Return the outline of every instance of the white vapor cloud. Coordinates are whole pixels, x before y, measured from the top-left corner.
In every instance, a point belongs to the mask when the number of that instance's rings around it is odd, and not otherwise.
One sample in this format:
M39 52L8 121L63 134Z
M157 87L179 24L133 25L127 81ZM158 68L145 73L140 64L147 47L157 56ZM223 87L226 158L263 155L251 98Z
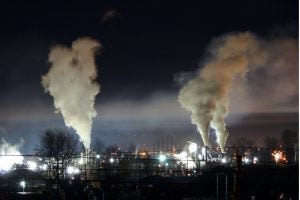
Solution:
M94 108L95 100L96 95L100 92L100 85L96 82L97 72L94 57L95 51L101 47L100 43L95 40L88 38L80 38L73 42L71 48L62 45L51 48L49 56L49 61L52 65L48 73L42 77L42 84L46 92L49 92L54 99L54 104L57 113L62 113L66 126L73 127L79 135L86 148L89 148L91 140L91 136L92 120L97 114Z

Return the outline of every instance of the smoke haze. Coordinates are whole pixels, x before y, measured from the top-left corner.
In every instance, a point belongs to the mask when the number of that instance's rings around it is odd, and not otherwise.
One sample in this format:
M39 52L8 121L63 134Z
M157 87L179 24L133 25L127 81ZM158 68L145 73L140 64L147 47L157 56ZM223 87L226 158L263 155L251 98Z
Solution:
M51 64L51 67L48 73L42 77L42 84L46 92L53 96L56 112L62 113L66 126L74 128L86 148L90 148L91 136L92 120L97 114L94 108L95 100L96 95L100 92L100 85L95 81L97 76L97 71L94 58L95 51L101 47L100 43L92 39L86 38L81 38L73 42L71 48L61 45L52 47L48 59Z
M214 129L217 135L217 142L223 152L228 135L226 128L225 117L229 114L230 98L232 93L231 90L235 91L233 94L241 100L246 99L250 95L257 92L257 90L250 92L255 88L259 90L263 95L270 93L275 97L282 95L274 101L283 102L287 99L294 98L298 93L298 75L297 71L298 61L296 54L297 50L297 45L296 40L290 39L285 39L265 41L248 32L225 35L225 36L215 39L208 50L210 56L196 77L188 81L182 88L179 93L178 100L183 108L191 112L192 123L196 124L199 132L205 145L210 146L209 135L208 131L210 127ZM288 78L292 81L287 81L287 77L281 77L290 73L294 73ZM280 92L285 87L286 91ZM248 105L244 104L245 108Z
M10 170L13 166L15 164L22 164L24 159L19 150L21 146L22 146L24 142L22 138L18 144L13 144L13 145L8 142L3 138L1 138L0 143L0 171L6 171Z

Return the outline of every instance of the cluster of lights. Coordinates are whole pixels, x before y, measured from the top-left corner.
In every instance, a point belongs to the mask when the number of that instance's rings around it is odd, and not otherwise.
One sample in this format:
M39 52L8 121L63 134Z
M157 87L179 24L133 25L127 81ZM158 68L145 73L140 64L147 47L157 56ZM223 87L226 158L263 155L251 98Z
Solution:
M80 172L81 171L77 168L72 166L68 166L67 169L67 174L71 175L75 174L79 174Z
M27 161L28 170L29 169L33 171L35 171L37 168L37 163L33 161Z
M272 153L272 157L273 156L276 163L281 162L287 162L287 160L285 154L284 155L283 151L278 150L274 150Z
M7 172L12 169L12 167L16 164L23 164L23 160L24 160L23 156L21 156L20 152L14 152L14 154L12 155L16 155L18 156L11 156L7 155L3 156L0 156L0 171L3 172Z
M183 164L186 168L191 169L195 168L196 166L196 164L194 160L196 159L196 155L198 148L197 144L192 142L188 142L190 143L187 149L189 150L187 151L183 151L178 154L174 154L174 156L177 160L178 158L179 163ZM205 157L203 155L199 154L198 157L198 159L201 159ZM204 150L205 152L205 149Z

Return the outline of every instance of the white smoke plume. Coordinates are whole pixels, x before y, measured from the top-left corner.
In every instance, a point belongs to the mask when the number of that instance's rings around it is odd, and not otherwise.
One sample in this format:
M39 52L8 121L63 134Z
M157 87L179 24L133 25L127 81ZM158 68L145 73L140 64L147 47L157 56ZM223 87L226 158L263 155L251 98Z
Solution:
M19 144L12 145L3 138L1 138L0 143L0 171L5 172L9 171L13 166L15 164L22 164L24 159L19 150L19 149L22 145L24 142L22 139Z
M96 82L97 74L97 70L94 57L95 51L101 47L100 43L95 40L88 38L80 38L73 42L71 48L61 45L52 47L48 59L52 65L48 73L42 77L42 84L46 92L48 92L54 97L54 105L56 109L56 112L60 112L63 116L66 126L74 128L86 148L90 147L91 138L92 120L97 114L94 108L95 100L96 95L100 92L100 85Z
M182 107L191 112L192 123L197 125L197 128L205 145L211 146L208 135L209 127L213 128L217 135L217 141L223 153L228 133L224 119L228 114L229 110L229 93L232 87L234 80L238 77L244 77L250 68L255 68L260 66L267 60L267 53L261 49L262 43L252 34L247 32L229 35L215 40L209 52L211 56L209 60L204 65L202 69L197 76L185 84L180 91L178 99Z

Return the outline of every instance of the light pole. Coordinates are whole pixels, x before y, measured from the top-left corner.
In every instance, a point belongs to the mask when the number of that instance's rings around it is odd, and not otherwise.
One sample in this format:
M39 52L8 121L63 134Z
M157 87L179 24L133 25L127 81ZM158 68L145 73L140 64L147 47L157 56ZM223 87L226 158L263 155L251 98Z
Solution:
M100 165L99 167L100 155L98 154L96 155L97 163L97 178L99 182L100 180Z
M23 191L24 193L25 189L26 183L23 179L20 183L21 187L22 185Z
M225 175L225 200L227 200L228 192L228 186L227 188L228 183L226 182L228 182L227 177L227 173L217 173L216 186L216 191L217 197L216 199L218 200L219 198L219 175Z

